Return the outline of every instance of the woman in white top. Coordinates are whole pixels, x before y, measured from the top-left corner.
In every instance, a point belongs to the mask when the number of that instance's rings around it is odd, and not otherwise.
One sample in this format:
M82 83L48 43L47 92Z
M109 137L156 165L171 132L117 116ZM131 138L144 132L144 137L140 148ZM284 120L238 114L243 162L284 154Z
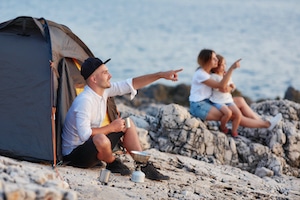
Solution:
M232 89L228 84L229 79L234 69L240 67L240 59L235 62L228 70L220 82L213 80L210 73L213 68L217 67L218 61L216 54L213 50L208 49L204 49L200 51L198 58L198 62L199 66L196 71L193 77L191 85L191 89L189 98L190 104L190 111L193 116L198 117L203 120L220 121L222 114L216 107L214 107L209 99L212 93L212 88L217 88L223 92L228 92L232 90ZM252 128L267 128L270 130L274 128L277 123L281 120L282 117L280 113L274 117L269 121L262 120L247 104L243 97L233 97L234 101L237 107L238 107L242 114L240 125L241 126Z

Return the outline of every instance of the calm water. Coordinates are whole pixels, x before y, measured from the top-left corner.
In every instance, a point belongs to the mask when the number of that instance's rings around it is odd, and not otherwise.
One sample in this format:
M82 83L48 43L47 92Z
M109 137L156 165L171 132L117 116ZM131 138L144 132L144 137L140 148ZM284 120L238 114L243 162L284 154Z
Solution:
M23 15L37 17L42 17L66 25L88 45L95 55L103 59L112 58L108 66L113 76L114 81L157 71L179 68L184 68L178 83L190 84L191 78L197 66L196 59L199 52L202 48L210 48L226 57L228 66L239 58L243 58L241 68L235 71L233 78L238 89L253 99L283 97L285 91L289 85L300 89L299 71L300 57L300 6L298 0L255 0L247 1L233 0L229 1L185 0L110 0L92 1L66 0L62 1L56 0L44 2L38 0L16 1L12 0L0 3L0 16L1 22ZM178 84L170 82L161 81L157 83L172 84Z

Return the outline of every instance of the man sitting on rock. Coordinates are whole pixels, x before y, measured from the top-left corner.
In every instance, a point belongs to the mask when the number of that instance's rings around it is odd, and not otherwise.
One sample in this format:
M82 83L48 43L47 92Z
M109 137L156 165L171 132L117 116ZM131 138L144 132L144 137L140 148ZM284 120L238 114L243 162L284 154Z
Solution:
M112 150L119 142L121 137L123 138L122 142L124 147L129 152L134 151L142 151L136 129L133 123L130 128L125 128L125 120L119 117L115 119L107 125L101 127L107 112L107 98L130 93L132 98L136 95L137 90L159 79L163 78L167 80L177 81L178 77L177 73L183 70L172 70L164 72L159 72L129 79L115 83L110 83L111 76L106 65L109 60L103 62L98 58L89 58L81 65L81 74L87 82L83 92L78 95L73 102L66 116L62 133L62 151L65 161L69 161L69 165L85 168L95 166L99 161L103 161L107 163L106 168L110 170L114 173L119 173L122 175L128 175L131 173L128 167L112 154ZM142 170L145 174L147 178L154 180L167 180L170 178L161 174L157 170L152 164L148 163Z

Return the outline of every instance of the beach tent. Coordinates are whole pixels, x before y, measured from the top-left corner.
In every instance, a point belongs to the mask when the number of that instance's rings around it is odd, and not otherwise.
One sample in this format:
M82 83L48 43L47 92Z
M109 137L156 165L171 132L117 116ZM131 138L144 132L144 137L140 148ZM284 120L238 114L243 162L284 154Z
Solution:
M93 57L92 53L89 49L68 27L43 18L38 18L22 16L0 24L0 138L0 155L7 156L24 160L40 162L51 162L55 165L57 162L62 161L61 146L61 129L66 113L77 93L75 92L82 89L85 84L84 80L80 74L80 65L87 57Z

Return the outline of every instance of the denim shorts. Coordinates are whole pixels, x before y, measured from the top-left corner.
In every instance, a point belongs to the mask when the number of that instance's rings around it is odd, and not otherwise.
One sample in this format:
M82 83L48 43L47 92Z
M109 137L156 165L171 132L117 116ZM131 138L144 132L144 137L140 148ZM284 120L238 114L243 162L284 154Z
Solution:
M191 115L192 115L201 119L202 120L206 120L207 116L213 105L212 104L208 99L205 100L197 102L194 102L190 101L190 111Z
M227 106L231 106L235 104L233 102L231 103L219 104L221 103L213 103L212 101L212 105L215 107L219 110L221 110L222 106L226 106L225 105Z

